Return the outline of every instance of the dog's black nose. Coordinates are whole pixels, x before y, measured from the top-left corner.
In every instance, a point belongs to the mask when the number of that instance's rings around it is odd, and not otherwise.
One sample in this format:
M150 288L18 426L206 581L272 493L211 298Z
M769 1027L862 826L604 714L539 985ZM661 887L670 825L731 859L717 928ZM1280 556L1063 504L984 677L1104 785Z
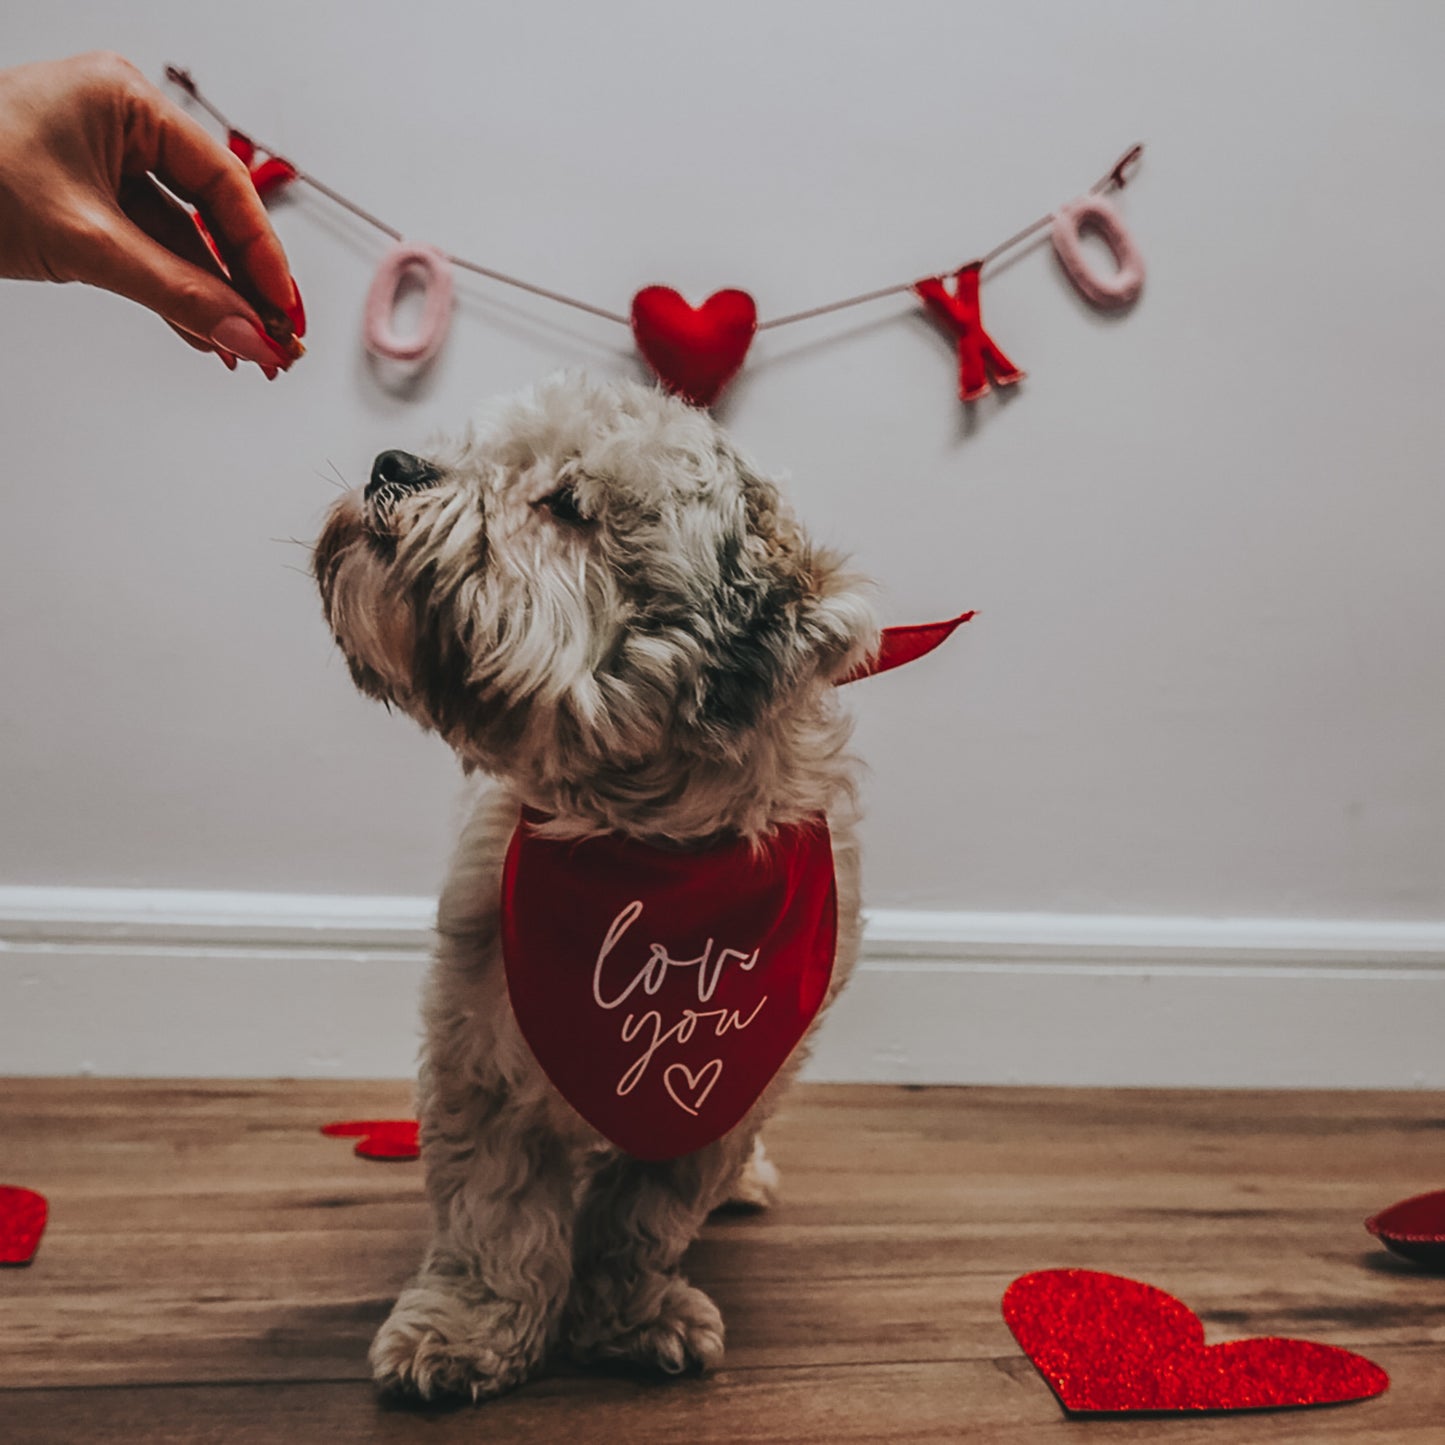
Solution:
M400 450L389 450L376 455L364 496L369 499L382 488L397 493L419 490L433 484L440 479L441 470L433 464L408 452Z

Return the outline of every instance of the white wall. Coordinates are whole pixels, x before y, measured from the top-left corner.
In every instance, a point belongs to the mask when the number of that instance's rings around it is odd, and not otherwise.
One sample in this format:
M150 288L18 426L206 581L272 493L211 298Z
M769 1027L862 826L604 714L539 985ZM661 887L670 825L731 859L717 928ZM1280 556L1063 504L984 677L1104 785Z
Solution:
M882 909L1411 922L1445 920L1445 608L1439 395L1445 363L1445 271L1439 264L1445 10L1433 3L929 3L531 4L107 4L83 0L0 15L5 62L112 46L153 74L179 61L246 127L415 234L622 311L640 284L750 288L765 316L952 267L1086 186L1135 138L1150 150L1121 204L1151 267L1143 302L1122 320L1103 319L1079 302L1042 246L985 280L985 319L1030 377L1017 396L963 411L947 340L901 298L762 336L720 415L763 464L790 473L801 510L882 582L889 620L918 621L974 605L981 617L935 660L851 692L869 764L869 902ZM456 817L454 769L438 744L354 696L318 617L301 550L332 496L327 464L358 481L380 447L419 447L482 398L564 365L639 375L624 330L479 280L467 283L441 363L412 396L385 392L359 351L360 305L383 242L305 192L274 208L312 319L308 359L274 385L196 357L141 311L96 292L0 286L0 419L0 885L422 895L436 887Z

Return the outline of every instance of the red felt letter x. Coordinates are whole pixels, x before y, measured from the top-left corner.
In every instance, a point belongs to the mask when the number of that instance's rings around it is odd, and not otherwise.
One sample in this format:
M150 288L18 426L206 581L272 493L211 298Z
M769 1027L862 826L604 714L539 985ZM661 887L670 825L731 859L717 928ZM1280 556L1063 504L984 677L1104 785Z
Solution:
M960 372L960 398L965 401L972 401L986 394L990 389L985 363L992 372L996 385L1014 384L1025 376L1000 349L984 329L980 317L979 288L980 262L975 262L956 272L954 293L946 289L943 276L916 282L913 288L934 316L952 329L957 337Z

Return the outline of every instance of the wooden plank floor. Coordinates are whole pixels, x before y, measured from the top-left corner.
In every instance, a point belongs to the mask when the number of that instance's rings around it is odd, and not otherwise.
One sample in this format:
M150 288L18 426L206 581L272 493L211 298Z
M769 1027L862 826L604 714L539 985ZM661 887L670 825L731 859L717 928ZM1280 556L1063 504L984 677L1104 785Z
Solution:
M405 1116L410 1089L394 1083L0 1081L0 1181L36 1187L51 1198L51 1226L30 1268L0 1270L0 1442L285 1442L506 1440L524 1445L703 1445L707 1442L1066 1442L1421 1442L1445 1441L1445 1281L1392 1260L1360 1228L1366 1214L1407 1194L1445 1186L1445 1100L1438 1095L805 1087L770 1130L770 1150L784 1173L784 1201L766 1216L717 1218L690 1255L691 1277L715 1295L730 1325L727 1365L710 1379L659 1383L616 1375L559 1371L479 1410L414 1411L379 1405L365 1377L365 1347L422 1248L425 1218L418 1164L365 1162L316 1131L329 1118ZM1393 1375L1383 1398L1330 1409L1188 1419L1070 1420L1012 1341L998 1310L1007 1283L1030 1269L1082 1266L1135 1276L1175 1293L1201 1313L1212 1341L1253 1334L1293 1334L1363 1350Z

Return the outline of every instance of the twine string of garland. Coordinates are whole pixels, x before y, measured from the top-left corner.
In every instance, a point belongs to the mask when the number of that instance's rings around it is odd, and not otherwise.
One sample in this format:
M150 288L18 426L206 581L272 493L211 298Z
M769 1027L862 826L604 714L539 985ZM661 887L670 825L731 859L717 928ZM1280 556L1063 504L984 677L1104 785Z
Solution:
M631 328L631 317L510 275L457 254L440 251L446 261L458 268ZM756 323L756 331L773 329L913 290L916 280L908 280ZM288 159L294 173L293 179L308 186L397 243L403 242L406 234ZM258 149L278 158L282 153L235 127L226 115L202 93L189 71L174 65L166 65L165 78L180 88L230 135L241 135ZM1137 142L1089 189L1089 195L1102 195L1125 186L1145 147ZM1056 212L1051 212L1026 225L971 263L983 269L1054 222Z

